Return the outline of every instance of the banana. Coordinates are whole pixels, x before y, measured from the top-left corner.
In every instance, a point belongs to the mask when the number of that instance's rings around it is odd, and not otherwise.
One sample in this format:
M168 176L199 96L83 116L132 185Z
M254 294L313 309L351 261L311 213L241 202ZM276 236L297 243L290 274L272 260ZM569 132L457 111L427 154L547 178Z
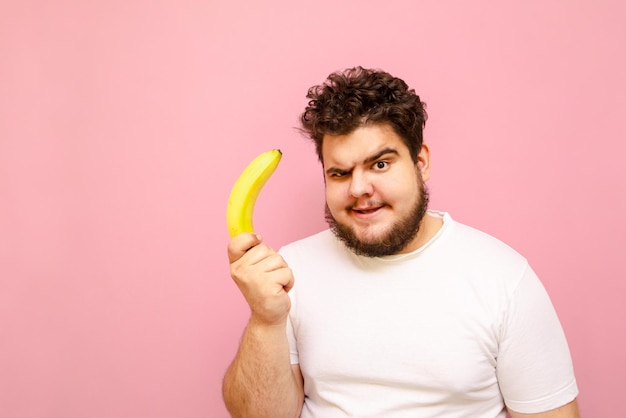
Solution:
M282 157L282 152L278 149L274 149L263 153L259 155L253 160L249 164L243 171L231 189L226 212L226 219L228 231L232 238L242 232L254 232L252 220L255 203L261 190L267 181L275 171Z

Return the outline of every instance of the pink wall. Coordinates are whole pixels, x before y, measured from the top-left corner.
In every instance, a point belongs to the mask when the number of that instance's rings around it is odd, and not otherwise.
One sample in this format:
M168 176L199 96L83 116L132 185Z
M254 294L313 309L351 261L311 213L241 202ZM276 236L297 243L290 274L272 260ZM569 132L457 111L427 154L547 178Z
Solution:
M308 86L321 81L330 71L358 64L383 68L408 80L428 104L430 116L425 135L432 151L432 206L505 240L529 258L551 294L569 339L579 382L581 410L586 417L610 417L620 410L626 387L625 335L623 321L626 316L625 210L626 64L624 57L626 3L615 1L486 2L391 1L383 2L321 0L307 4L284 0L260 2L173 0L60 1L4 2L0 9L0 416L10 418L227 417L220 395L220 378L234 353L247 316L247 308L229 277L226 256L225 204L231 184L253 155L272 148L282 148L284 160L260 197L255 224L275 247L323 228L321 176L312 148L294 129Z

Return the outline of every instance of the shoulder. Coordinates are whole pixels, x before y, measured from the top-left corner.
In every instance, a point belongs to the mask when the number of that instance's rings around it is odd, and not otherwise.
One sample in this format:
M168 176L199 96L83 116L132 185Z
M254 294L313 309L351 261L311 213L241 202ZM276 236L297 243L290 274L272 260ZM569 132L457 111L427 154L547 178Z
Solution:
M486 258L494 262L501 260L507 262L515 262L526 263L526 258L516 250L503 241L483 231L478 229L454 220L450 218L450 231L448 244L453 248L472 258L478 257L478 259Z
M445 220L446 228L441 238L431 249L431 257L433 265L450 275L462 278L470 283L479 284L495 289L504 287L506 294L510 294L530 268L527 259L517 251L501 240L485 232L454 220L448 216Z

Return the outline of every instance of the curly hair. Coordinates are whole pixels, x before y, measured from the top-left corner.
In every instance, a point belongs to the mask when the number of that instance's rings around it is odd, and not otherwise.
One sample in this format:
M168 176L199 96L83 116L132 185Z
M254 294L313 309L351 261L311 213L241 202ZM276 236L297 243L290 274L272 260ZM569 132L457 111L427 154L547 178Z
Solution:
M375 69L368 69L358 66L330 74L324 83L310 88L306 97L310 99L306 108L300 117L301 131L314 142L319 160L323 163L322 148L324 135L344 135L350 133L359 127L371 124L389 124L407 146L415 163L423 142L423 130L427 119L426 106L415 92L402 80L383 71Z

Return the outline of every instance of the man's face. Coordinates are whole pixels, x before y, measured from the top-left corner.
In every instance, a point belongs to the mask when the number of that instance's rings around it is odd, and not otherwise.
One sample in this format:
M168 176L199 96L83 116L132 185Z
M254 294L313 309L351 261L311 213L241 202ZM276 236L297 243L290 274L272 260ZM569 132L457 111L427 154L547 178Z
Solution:
M424 184L429 175L429 160L428 147L424 145L419 155L417 164L413 162L406 145L388 124L363 126L346 135L325 135L322 150L326 190L326 218L334 233L350 248L358 254L369 256L380 256L408 252L416 249L420 224L426 212L428 197Z

